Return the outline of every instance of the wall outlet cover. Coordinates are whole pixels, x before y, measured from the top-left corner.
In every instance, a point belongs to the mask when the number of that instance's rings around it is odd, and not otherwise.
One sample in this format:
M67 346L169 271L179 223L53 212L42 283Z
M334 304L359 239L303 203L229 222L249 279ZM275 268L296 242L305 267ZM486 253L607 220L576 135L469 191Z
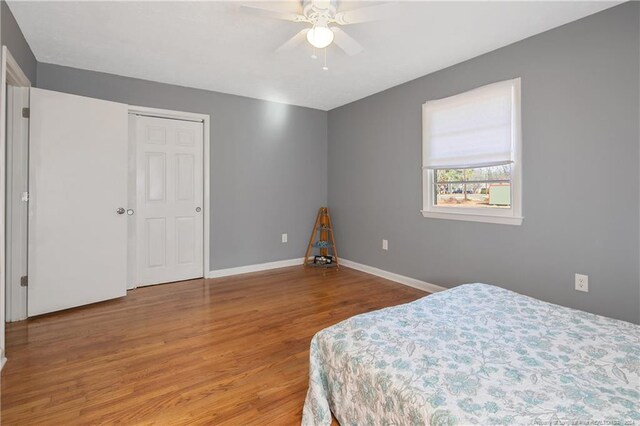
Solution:
M384 250L388 250L388 240L384 239L382 241L382 249Z
M288 235L287 233L283 233L282 236L282 243L287 243L288 241Z
M575 290L576 290L584 292L588 292L589 290L588 277L587 275L579 274L575 274Z

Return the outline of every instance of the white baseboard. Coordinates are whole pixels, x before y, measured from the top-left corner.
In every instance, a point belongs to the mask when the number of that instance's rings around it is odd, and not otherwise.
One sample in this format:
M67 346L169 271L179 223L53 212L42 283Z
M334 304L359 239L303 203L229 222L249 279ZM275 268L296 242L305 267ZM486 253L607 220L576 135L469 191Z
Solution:
M393 281L431 293L447 290L447 288L413 278L401 275L363 264L344 259L340 259L340 264L344 266Z
M433 293L446 290L446 288L430 283L413 278L394 273L370 266L344 259L340 259L340 265L361 271L373 275L428 292ZM303 258L292 259L238 267L214 270L210 271L206 278L218 278L248 273L301 265L303 264Z
M303 263L303 258L296 258L298 259L293 259L257 264L249 265L238 267L214 270L211 270L207 276L207 278L216 278L237 275L247 273L262 271L280 268L300 265L301 267Z

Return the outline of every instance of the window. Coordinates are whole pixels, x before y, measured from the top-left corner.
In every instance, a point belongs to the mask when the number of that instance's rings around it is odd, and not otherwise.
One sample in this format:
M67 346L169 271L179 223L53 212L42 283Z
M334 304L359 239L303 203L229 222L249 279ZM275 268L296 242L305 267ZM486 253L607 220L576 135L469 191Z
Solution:
M426 102L423 107L423 217L463 220L518 225L522 224L521 203L521 141L520 118L520 78L492 84L450 97Z

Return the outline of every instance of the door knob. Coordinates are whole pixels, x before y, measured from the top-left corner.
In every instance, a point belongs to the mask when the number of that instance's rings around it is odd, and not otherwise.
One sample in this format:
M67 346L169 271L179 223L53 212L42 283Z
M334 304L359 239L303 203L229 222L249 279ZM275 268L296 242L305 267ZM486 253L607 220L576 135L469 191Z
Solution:
M196 209L196 212L200 212L201 211L201 207L196 207L195 211Z
M125 213L125 209L121 207L117 209L116 212L117 214L121 215Z

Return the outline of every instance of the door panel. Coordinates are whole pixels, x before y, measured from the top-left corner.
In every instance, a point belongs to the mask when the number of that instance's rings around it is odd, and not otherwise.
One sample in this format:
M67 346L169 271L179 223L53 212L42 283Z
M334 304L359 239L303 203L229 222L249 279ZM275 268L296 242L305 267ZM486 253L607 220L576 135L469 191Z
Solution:
M133 119L135 123L136 177L137 196L136 203L137 244L135 285L141 286L203 277L203 165L203 123L142 116L137 116Z
M166 201L166 177L167 173L166 166L166 157L165 153L160 153L155 152L146 154L146 195L146 202L162 202Z
M176 175L177 182L176 183L176 199L180 201L194 201L195 190L194 186L195 170L195 159L193 154L176 154L176 166L177 170Z
M163 218L149 218L145 221L147 225L146 230L147 254L147 259L146 268L166 267L166 220Z
M120 207L126 208L127 198L127 105L33 88L30 95L30 104L29 194L28 314L32 316L118 297L126 296L127 238L127 216L115 212Z
M177 254L176 259L178 264L182 265L194 263L196 261L195 257L196 253L194 241L196 240L196 225L193 217L178 217L176 220L176 236L177 240L176 245Z

